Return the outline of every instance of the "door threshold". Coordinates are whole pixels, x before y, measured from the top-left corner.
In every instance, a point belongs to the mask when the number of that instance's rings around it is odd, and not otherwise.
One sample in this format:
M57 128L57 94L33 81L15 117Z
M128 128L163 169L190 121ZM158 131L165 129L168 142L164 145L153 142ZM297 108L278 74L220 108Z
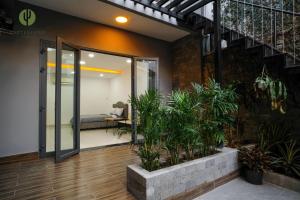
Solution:
M114 147L126 145L132 144L132 142L123 142L125 143L120 143L107 145L92 147L88 148L84 148L80 149L80 152L87 151L95 150L100 149L112 147Z

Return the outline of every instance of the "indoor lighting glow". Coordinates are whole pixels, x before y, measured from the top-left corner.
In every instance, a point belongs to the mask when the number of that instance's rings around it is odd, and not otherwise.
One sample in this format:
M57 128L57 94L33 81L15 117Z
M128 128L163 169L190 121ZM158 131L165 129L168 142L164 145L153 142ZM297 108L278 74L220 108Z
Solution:
M72 70L71 74L75 74L74 70L73 72Z
M84 61L80 61L81 66L82 65L86 64L86 62Z
M120 23L124 23L128 22L128 19L126 17L122 16L119 16L115 18L116 22Z
M81 65L80 69L86 71L99 72L103 73L116 74L123 74L123 71L121 70L115 70L103 68L96 67L82 66ZM63 64L61 65L62 69L70 69L74 70L74 65L72 64ZM55 68L57 64L49 62L47 63L48 67L50 67Z
M132 62L131 59L127 59L126 61L127 63L131 63Z
M101 74L98 76L103 77L104 77L104 74Z
M91 53L87 55L91 58L94 58L95 55L92 53Z

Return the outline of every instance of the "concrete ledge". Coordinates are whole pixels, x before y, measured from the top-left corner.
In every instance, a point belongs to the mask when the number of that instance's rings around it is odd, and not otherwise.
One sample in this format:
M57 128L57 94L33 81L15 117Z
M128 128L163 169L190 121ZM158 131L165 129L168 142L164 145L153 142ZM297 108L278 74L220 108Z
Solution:
M298 192L300 192L300 180L290 177L278 173L267 171L269 172L264 173L264 181L280 186L284 188L292 190Z
M206 157L183 163L151 172L145 170L138 165L131 165L127 167L127 188L138 200L151 200L174 199L182 199L181 197L185 197L184 199L188 199L187 195L193 197L195 193L202 194L210 190L231 180L237 176L239 167L238 162L238 152L236 149L226 148L222 148L220 152L214 155Z

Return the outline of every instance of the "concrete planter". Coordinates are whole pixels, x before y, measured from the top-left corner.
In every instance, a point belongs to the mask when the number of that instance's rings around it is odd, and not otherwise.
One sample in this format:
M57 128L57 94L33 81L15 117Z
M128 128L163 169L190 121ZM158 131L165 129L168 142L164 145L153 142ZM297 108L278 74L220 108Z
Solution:
M220 152L214 155L198 159L173 166L150 172L145 170L138 165L131 165L127 167L127 188L138 200L155 200L170 199L185 193L190 193L194 190L202 190L201 186L206 187L215 187L219 184L225 183L229 175L237 172L239 167L238 162L238 152L236 149L226 148L222 148ZM225 181L221 178L227 176ZM218 179L218 183L214 182Z
M290 177L278 173L267 171L269 172L264 173L264 181L280 186L288 189L293 190L297 192L300 192L300 180Z

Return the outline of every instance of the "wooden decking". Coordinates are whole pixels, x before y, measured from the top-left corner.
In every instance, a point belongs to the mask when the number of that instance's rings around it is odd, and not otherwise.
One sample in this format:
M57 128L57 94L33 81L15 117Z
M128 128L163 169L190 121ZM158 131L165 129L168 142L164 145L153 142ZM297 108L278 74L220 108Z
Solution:
M134 199L132 195L126 191L126 166L130 164L137 163L139 159L129 145L121 146L82 152L80 154L58 164L54 163L53 159L43 159L34 161L0 165L0 200L9 199L27 200L31 199L46 200L50 199L57 200L61 199L66 200L74 200L79 199L86 200L93 199L91 200L101 199L110 200L114 199L123 200L129 200Z

